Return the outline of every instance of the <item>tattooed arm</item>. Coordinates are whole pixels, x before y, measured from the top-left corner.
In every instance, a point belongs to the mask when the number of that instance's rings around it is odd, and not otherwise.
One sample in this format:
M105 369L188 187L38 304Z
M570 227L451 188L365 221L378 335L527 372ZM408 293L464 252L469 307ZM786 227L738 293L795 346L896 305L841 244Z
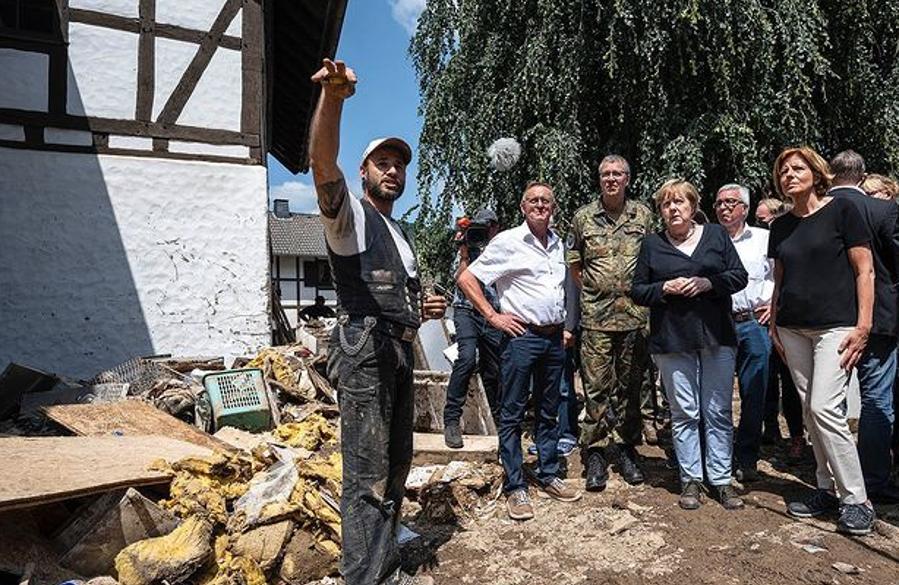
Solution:
M337 163L337 158L339 147L339 131L343 102L355 92L356 74L341 61L333 62L327 59L323 61L323 66L312 78L312 82L321 84L322 90L312 122L309 147L310 164L317 191L319 206L323 215L330 218L335 217L343 202L346 192L344 177Z

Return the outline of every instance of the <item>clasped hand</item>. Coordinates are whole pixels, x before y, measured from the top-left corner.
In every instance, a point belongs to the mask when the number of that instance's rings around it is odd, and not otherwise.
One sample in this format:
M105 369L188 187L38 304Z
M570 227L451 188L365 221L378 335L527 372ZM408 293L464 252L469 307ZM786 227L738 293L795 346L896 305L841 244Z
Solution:
M712 286L711 282L708 278L695 276L696 277L680 277L666 281L663 285L663 293L670 295L678 295L688 297L694 297L700 294L711 290Z

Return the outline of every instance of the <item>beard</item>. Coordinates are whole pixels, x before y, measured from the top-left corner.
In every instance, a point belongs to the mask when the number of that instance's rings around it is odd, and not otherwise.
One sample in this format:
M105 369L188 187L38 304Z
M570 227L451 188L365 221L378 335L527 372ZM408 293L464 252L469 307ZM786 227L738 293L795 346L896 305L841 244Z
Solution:
M379 184L375 184L368 181L368 180L365 176L362 180L363 191L375 198L386 201L395 201L403 194L405 185L404 183L399 183L396 192L387 192L382 189Z

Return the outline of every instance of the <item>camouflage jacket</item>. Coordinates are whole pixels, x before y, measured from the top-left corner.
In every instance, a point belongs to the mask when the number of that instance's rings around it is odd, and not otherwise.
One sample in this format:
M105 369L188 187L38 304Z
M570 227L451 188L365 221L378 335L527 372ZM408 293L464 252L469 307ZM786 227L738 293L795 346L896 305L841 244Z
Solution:
M654 219L648 207L636 201L626 200L625 208L616 222L605 211L598 199L578 209L573 218L569 237L567 257L568 264L580 263L582 270L581 315L581 327L588 330L623 331L644 328L649 317L646 309L635 305L629 297L636 261L644 236L652 232Z

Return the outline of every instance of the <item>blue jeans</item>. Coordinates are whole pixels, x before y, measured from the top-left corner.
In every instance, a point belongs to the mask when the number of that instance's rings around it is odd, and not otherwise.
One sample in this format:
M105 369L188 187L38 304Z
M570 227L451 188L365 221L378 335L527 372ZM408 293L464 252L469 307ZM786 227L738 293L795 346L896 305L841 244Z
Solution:
M768 382L771 344L767 330L754 319L746 321L736 324L736 329L738 344L736 356L736 366L741 404L741 414L736 436L735 457L737 464L744 468L755 468L758 461L765 407L766 390Z
M337 389L340 412L342 465L341 524L343 545L340 571L347 585L369 585L385 582L400 566L400 556L396 538L407 477L410 469L413 451L413 357L412 344L393 337L374 327L374 318L366 317L369 322L354 320L335 327L331 338L328 368L329 379Z
M890 449L892 431L894 419L893 402L893 388L897 364L896 337L873 334L869 338L865 353L857 365L861 399L861 411L858 428L858 451L867 493L873 495L889 486L892 459Z
M667 393L671 411L673 441L678 461L682 483L692 480L703 481L703 461L700 434L700 421L703 427L705 442L705 475L712 486L728 485L731 481L731 469L733 448L732 393L735 358L735 347L717 346L697 351L653 355Z
M470 378L478 366L480 370L481 378L493 419L497 422L499 413L499 351L502 335L500 331L488 325L482 315L468 308L454 307L454 323L456 330L456 341L458 345L458 356L453 365L446 392L446 401L443 414L445 426L459 424L468 392Z
M538 480L544 484L558 475L559 461L557 452L558 426L556 418L558 413L559 391L565 356L561 332L550 336L542 336L529 331L516 337L504 337L502 344L500 372L503 391L498 433L500 456L506 475L503 491L507 494L527 487L522 471L521 427L524 419L533 379L535 419L534 434L538 452L539 467Z
M578 402L574 386L574 373L577 368L577 361L578 351L577 346L565 349L565 357L564 368L560 386L560 397L558 410L559 440L565 439L576 445L578 438Z

